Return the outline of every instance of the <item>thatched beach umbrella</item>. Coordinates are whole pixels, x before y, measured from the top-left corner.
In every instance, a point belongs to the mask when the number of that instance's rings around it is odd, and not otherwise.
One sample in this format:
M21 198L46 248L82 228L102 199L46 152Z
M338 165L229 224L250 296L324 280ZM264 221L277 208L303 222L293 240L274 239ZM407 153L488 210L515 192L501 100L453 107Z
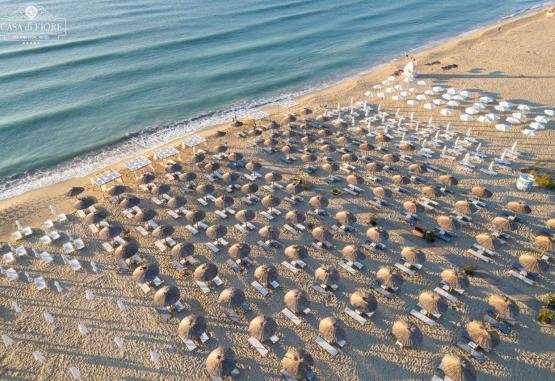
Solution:
M472 203L468 201L464 200L460 200L455 203L455 210L460 213L467 215L474 213L476 210L476 206Z
M507 206L507 209L514 212L514 213L521 214L527 214L531 213L531 209L529 205L522 201L513 201L508 203L507 202L506 208Z
M442 195L441 191L438 186L432 185L427 185L429 186L424 186L422 189L422 194L430 198L436 198L441 196Z
M232 162L236 162L243 159L243 154L239 152L231 152L227 155L227 159Z
M192 224L195 224L201 221L206 217L206 213L204 211L200 210L192 210L187 212L185 216L188 222Z
M200 152L196 152L193 157L193 162L196 163L200 163L205 160L206 156L204 152L202 151L198 151Z
M332 144L325 144L320 147L320 151L328 153L332 153L336 151L336 147Z
M220 209L224 209L230 207L234 204L234 198L230 196L219 196L214 202L214 204Z
M165 171L171 174L172 173L181 172L183 168L183 167L181 164L177 163L167 163L165 167Z
M239 179L239 174L235 172L225 172L222 176L222 180L227 184L232 184L236 183Z
M485 233L481 233L476 236L476 242L480 245L489 250L493 251L497 250L496 249L495 239L491 236L490 235Z
M358 290L351 294L350 299L350 303L353 308L359 312L368 314L376 311L378 304L376 298L372 294L367 291L363 290Z
M420 294L418 299L420 304L425 310L431 314L436 315L442 314L446 312L448 308L448 305L446 301L443 297L436 293L431 291L425 291Z
M441 183L446 186L454 186L458 185L458 179L450 175L440 175L438 179L440 183Z
M389 239L389 235L388 234L383 228L379 227L370 227L366 232L366 236L375 243L385 242Z
M69 197L75 197L84 192L84 188L82 187L72 186L74 187L70 187L65 193L66 196Z
M264 197L261 201L262 205L269 209L271 212L273 208L274 208L279 206L281 202L281 199L277 197L272 195L269 195Z
M246 300L245 294L244 294L243 290L236 288L225 288L220 294L218 298L218 302L221 308L225 308L229 310L236 310L242 307Z
M362 151L366 151L366 152L374 150L375 148L374 146L367 142L366 142L359 144L359 149Z
M309 205L318 210L326 208L329 204L329 200L326 197L319 195L310 198L309 203Z
M115 255L117 258L124 259L124 260L132 257L136 254L137 254L139 249L139 245L138 242L133 240L134 241L128 241L117 247L115 251Z
M300 380L305 379L312 373L311 368L314 364L314 361L311 355L307 353L304 349L296 348L289 348L289 349L283 358L281 364L283 369L293 377Z
M263 342L268 340L275 335L277 328L277 324L273 318L268 316L263 315L259 315L250 321L248 330L250 335L258 340L258 341Z
M187 200L185 197L181 196L178 195L170 198L167 203L168 207L172 209L177 209L182 207L186 204Z
M171 250L171 254L176 260L180 260L194 254L195 248L193 244L191 243L184 243L180 242L173 246Z
M220 346L213 350L208 356L205 363L208 374L213 377L217 377L221 379L232 376L232 372L236 369L236 364L235 355L232 349L226 347Z
M476 197L481 198L488 198L492 197L493 193L487 189L483 187L479 186L476 186L471 189L471 194Z
M264 238L268 240L277 240L279 237L279 233L280 235L279 229L273 226L269 225L267 225L259 229L259 235Z
M535 237L535 244L544 251L551 252L555 251L555 241L550 236L544 235L539 235Z
M334 317L326 317L320 321L319 326L319 335L326 341L331 344L332 344L346 340L346 334L344 325L342 321Z
M337 163L333 162L331 163L326 163L322 165L322 169L327 172L331 173L336 172L339 170L339 166Z
M340 211L336 213L335 217L337 221L341 224L346 226L350 226L354 224L357 220L355 215L349 211Z
M364 184L364 179L360 176L352 174L348 176L347 176L346 180L348 184L354 185L355 186L360 186Z
M154 210L150 209L144 209L134 215L133 219L138 222L146 222L151 220L155 217L157 213Z
M519 257L519 263L523 266L526 271L533 273L538 273L546 271L548 267L548 263L540 258L531 254L524 254Z
M142 284L152 282L158 276L159 272L159 268L158 264L154 263L149 263L147 264L143 264L135 269L132 275L132 279L137 283Z
M447 231L454 231L460 228L460 224L459 221L449 216L445 215L441 215L437 217L436 221L439 227Z
M327 266L321 266L315 270L315 281L319 284L327 285L328 286L334 285L338 283L340 276L338 270L330 266L326 265Z
M332 240L332 234L327 230L323 227L320 226L315 228L312 231L312 236L316 241L321 242L328 242Z
M379 163L374 161L375 162L370 162L366 164L366 169L371 172L379 172L383 169L383 165Z
M476 372L474 366L466 359L460 356L451 354L445 354L441 362L441 368L443 369L445 376L449 377L450 380L455 381L476 381L477 379Z
M399 145L399 149L402 151L406 152L410 152L415 150L415 146L413 144L407 143L402 143Z
M355 154L351 153L346 153L341 156L341 160L344 162L354 162L358 160L358 158Z
M99 238L103 240L109 240L113 239L118 236L123 232L123 228L119 226L111 225L101 229L99 233Z
M306 218L304 214L296 210L293 210L286 213L285 218L286 222L293 224L302 224L305 220Z
M291 245L287 247L284 251L284 253L289 259L294 260L302 260L306 259L308 255L308 251L305 246L298 245L294 244L296 245Z
M244 223L251 221L255 218L255 212L249 209L244 209L239 211L235 214L236 219Z
M180 174L179 177L178 177L180 181L190 182L195 180L197 178L197 174L194 172L187 172Z
M257 192L258 190L259 189L257 184L253 183L247 183L242 186L241 189L242 192L249 195L249 196Z
M161 225L159 226L153 230L152 235L157 238L165 238L171 236L172 233L173 235L174 229L171 225Z
M377 279L383 286L391 289L395 289L399 287L403 282L403 278L396 272L392 269L388 267L381 267L376 274Z
M395 163L399 161L399 157L397 155L390 153L383 155L383 161L390 164Z
M420 330L417 325L409 321L403 320L398 320L393 323L392 329L392 333L397 340L403 347L414 348L420 345L422 341L423 336Z
M272 265L265 264L256 268L254 274L254 278L261 284L266 287L270 285L274 282L277 282L278 278L278 271L276 267Z
M287 308L294 313L300 313L309 308L310 304L308 296L304 291L297 289L293 289L289 291L284 295L284 302Z
M151 188L150 192L155 195L162 195L168 193L170 190L170 186L166 184L158 184L160 185L155 185L155 186Z
M392 196L392 192L388 189L380 186L378 187L374 187L372 190L372 191L374 195L375 196L382 199L386 198L390 198Z
M83 210L88 208L96 203L96 199L94 197L90 196L86 196L86 197L79 198L73 205L74 209L79 210Z
M317 160L317 156L313 154L303 154L301 157L301 158L303 161L308 163L313 162Z
M197 193L206 195L211 194L215 191L214 185L206 183L208 184L202 184L196 187L196 191Z
M170 285L166 285L159 289L154 295L154 303L159 306L169 307L173 305L178 302L180 295L180 291L176 286Z
M409 166L409 171L418 174L426 173L427 171L427 167L423 164L419 163L415 163L410 165Z
M353 245L348 245L343 248L341 252L344 259L351 263L358 262L362 262L365 258L365 256L360 249Z
M426 257L424 253L419 249L415 247L404 247L401 251L401 255L405 260L414 265L417 264L424 264L426 260Z
M218 274L218 267L213 263L205 263L196 267L194 271L193 276L194 280L198 282L205 282L212 281Z
M125 194L127 195L122 195L119 204L121 207L127 209L127 208L131 208L140 204L140 200L139 198L135 196L130 194Z
M397 174L392 177L393 182L398 185L406 185L410 183L410 178L409 178L406 176L401 175Z
M550 229L555 229L555 218L551 218L546 221L546 226Z
M411 200L410 200L403 202L403 208L408 212L412 214L416 214L424 212L424 210L423 206Z
M440 275L442 279L447 285L453 289L462 290L466 289L469 285L469 281L467 275L462 271L451 269L444 269Z
M201 315L191 314L182 319L179 324L178 329L178 336L184 339L193 340L200 340L201 336L206 332L207 328L207 323L205 318Z
M211 225L206 231L206 235L211 239L217 239L221 238L225 236L227 232L227 228L224 226L217 224L213 225Z
M514 222L505 217L497 216L499 217L495 217L492 221L492 223L495 227L496 228L501 231L505 231L514 230L516 227Z
M126 191L126 187L123 185L113 185L106 190L106 194L107 194L110 196L118 196L122 194Z
M476 321L471 321L466 324L466 329L470 338L477 344L482 348L487 351L491 351L499 342L499 337L496 332L487 329L487 328L482 322Z
M138 178L137 182L141 184L151 184L155 179L155 175L151 172L145 172Z
M96 224L104 220L108 217L108 213L104 210L97 210L95 211L90 213L85 216L84 221L87 224Z
M268 172L264 177L265 181L269 183L273 183L281 181L283 177L280 173L276 172Z
M513 300L508 297L504 295L496 294L491 294L488 299L488 304L495 309L500 318L510 320L514 320L518 318L520 314L519 308L517 304Z
M251 251L251 250L250 246L246 243L235 243L229 248L228 253L231 258L235 260L241 260L248 257Z
M296 195L304 191L304 190L303 186L299 183L288 183L286 187L286 191L294 195Z
M250 171L257 171L261 169L262 167L260 163L253 161L249 161L246 165L246 169Z
M379 143L386 143L391 141L391 138L388 136L384 134L379 134L375 136L375 141Z

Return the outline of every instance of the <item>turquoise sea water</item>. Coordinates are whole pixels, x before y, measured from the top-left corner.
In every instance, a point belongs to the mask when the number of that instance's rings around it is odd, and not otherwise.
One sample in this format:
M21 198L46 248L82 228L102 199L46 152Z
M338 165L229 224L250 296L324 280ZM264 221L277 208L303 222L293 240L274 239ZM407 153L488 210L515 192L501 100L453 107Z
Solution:
M288 95L334 81L363 69L400 57L404 51L417 49L508 16L531 9L544 2L524 0L480 0L446 1L276 0L142 0L48 0L36 5L67 21L67 36L61 40L34 46L0 40L0 199L88 172L212 123L243 113L260 104L286 99ZM23 1L0 1L0 19L9 17L26 6Z

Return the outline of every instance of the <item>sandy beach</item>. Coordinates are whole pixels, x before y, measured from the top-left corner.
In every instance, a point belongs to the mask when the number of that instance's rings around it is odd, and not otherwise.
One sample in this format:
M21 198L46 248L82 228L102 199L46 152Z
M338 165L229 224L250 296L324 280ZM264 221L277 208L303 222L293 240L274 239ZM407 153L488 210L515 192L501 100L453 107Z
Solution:
M293 234L282 229L279 240L286 247L296 244L308 247L307 267L294 274L280 264L285 259L283 247L267 252L258 245L258 229L270 224L261 214L262 204L244 205L242 191L233 192L235 210L250 209L256 212L255 231L244 235L235 229L236 217L219 218L213 205L201 207L196 191L183 192L175 180L167 180L164 162L156 159L148 170L156 173L156 184L170 184L170 195L186 196L188 210L205 209L207 225L220 224L227 227L226 239L231 245L242 241L250 245L253 265L237 273L227 263L227 247L214 254L203 244L209 241L203 232L192 236L183 217L174 221L167 213L168 208L151 202L152 194L138 187L135 174L126 169L123 162L109 168L118 170L127 189L141 199L141 208L157 210L156 223L174 227L173 240L193 243L199 263L214 262L224 284L206 294L192 281L191 268L184 275L175 268L170 250L162 252L155 245L156 238L138 233L139 223L124 216L124 207L110 203L109 197L89 181L109 169L0 202L0 242L4 243L1 254L10 251L7 242L25 247L29 254L1 267L16 269L20 279L10 282L3 274L0 278L0 333L13 338L18 344L0 347L0 380L70 380L69 367L79 368L82 380L205 380L205 357L220 344L234 349L240 371L237 380L279 380L282 358L290 346L305 348L312 356L317 380L430 380L445 353L456 353L469 359L481 380L541 380L555 377L555 326L538 323L537 316L547 294L555 289L553 262L532 287L509 275L509 270L522 254L540 254L533 241L548 219L555 217L555 192L536 188L529 192L518 192L514 184L521 168L533 166L555 168L555 121L552 117L535 138L521 134L526 125L514 126L511 132L499 132L492 123L462 122L457 115L442 116L437 109L429 110L387 97L365 96L406 62L400 60L296 100L295 107L262 109L279 124L291 112L300 118L305 107L313 111L309 118L366 100L376 114L378 105L392 116L398 113L408 122L411 114L424 127L432 115L434 124L446 125L462 139L469 128L489 158L476 167L483 167L518 140L519 156L510 168L497 167L498 176L460 170L456 161L441 159L438 149L426 163L440 171L420 175L431 181L444 173L459 179L452 193L438 199L438 211L423 214L419 225L433 227L437 216L445 214L475 186L482 186L494 193L485 207L472 215L472 223L459 229L454 240L429 243L414 236L403 215L403 202L419 197L422 185L412 182L404 186L408 194L393 193L386 207L376 208L370 202L373 184L360 185L366 192L356 198L345 192L335 195L330 190L346 186L327 184L321 170L312 176L304 172L300 152L292 165L280 161L283 136L276 147L279 151L268 155L255 141L262 136L238 137L238 132L253 130L249 120L240 127L218 126L200 133L208 142L196 148L207 151L207 163L219 144L261 165L260 173L280 172L283 186L299 178L308 187L301 195L306 201L295 206L285 203L286 190L274 192L282 201L278 208L283 213L295 208L303 212L310 210L306 200L318 194L328 197L327 217L308 217L305 225L332 227L336 211L348 210L356 217L355 232L343 235L333 230L332 250L314 250L310 233ZM531 118L555 107L555 16L548 16L544 10L493 25L416 54L419 80L427 82L423 89L439 86L473 91L469 105L484 96L529 106ZM140 244L140 257L159 264L161 280L179 288L184 309L165 322L154 308L153 293L145 294L128 275L117 272L117 259L102 248L102 241L72 208L77 198L64 195L69 187L84 187L83 195L96 197L96 208L108 210L107 221L129 229L129 235ZM430 327L411 317L423 333L423 342L417 349L399 348L390 332L394 321L408 317L422 292L432 290L441 283L440 273L447 268L461 268L468 263L478 266L465 293L441 317L440 324ZM470 320L482 320L491 294L509 295L520 308L519 322L481 364L453 346ZM388 300L376 292L377 311L363 326L343 312L354 290L369 290L379 268L394 265L403 247L418 246L426 256L425 267L414 276L406 277L395 297ZM478 234L487 231L509 201L524 201L533 211L523 217L491 263L481 262L467 252ZM363 269L352 274L337 266L343 246L363 244L370 216L389 234L386 249L366 254ZM80 236L86 247L75 256L84 268L75 272L61 260L62 243L46 244L40 242L44 221L53 217L49 205L68 215L68 222L55 226L63 235L61 243ZM275 318L279 340L264 358L247 342L249 321L260 313ZM333 358L315 343L320 320L333 315L345 323L347 345ZM176 333L180 320L191 313L205 316L210 340L189 352ZM235 323L224 315L218 305L218 295L227 286L242 289L251 308ZM282 314L284 293L295 288L308 292L311 313L297 326ZM252 285L254 269L264 263L278 267L280 286L264 297ZM339 288L326 298L312 289L315 270L325 264L339 269ZM182 139L167 146L178 147L184 170L198 172L197 184L207 183L206 172L193 162L193 150L181 148ZM34 230L32 237L15 243L9 235L16 230L15 219ZM393 189L392 175L405 173L409 163L396 162L397 172L380 172L383 187ZM48 264L32 255L31 248L51 253L55 260ZM27 277L45 277L47 288L39 291ZM221 182L215 181L215 197L225 195ZM46 355L45 364L32 358L36 350ZM387 147L397 154L398 135ZM91 329L87 336L79 333L78 323ZM271 224L280 228L285 222L280 215ZM374 150L367 154L380 160L384 153ZM55 324L46 323L44 312L52 314ZM114 342L116 335L124 341L123 351ZM257 196L266 196L261 178ZM159 353L159 361L151 362L151 350ZM90 260L98 265L100 272L91 271ZM313 165L323 165L320 152ZM256 125L267 126L270 120L260 120ZM14 311L13 300L21 307L21 312ZM344 178L349 174L337 171L334 175ZM447 65L458 65L449 71L441 68ZM244 184L244 168L238 183ZM118 300L127 307L122 313ZM56 291L55 281L64 291ZM88 289L95 297L85 297Z

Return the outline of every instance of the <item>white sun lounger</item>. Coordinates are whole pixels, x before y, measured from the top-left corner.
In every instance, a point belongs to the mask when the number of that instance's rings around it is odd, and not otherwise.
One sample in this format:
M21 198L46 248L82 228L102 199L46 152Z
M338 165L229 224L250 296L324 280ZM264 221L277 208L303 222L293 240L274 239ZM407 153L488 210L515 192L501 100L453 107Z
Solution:
M251 336L252 337L249 337L248 341L256 350L260 355L264 357L268 354L269 350L266 348L264 346L260 341L255 338Z
M254 281L250 284L263 296L267 296L269 292L269 290L263 286L257 281Z
M41 276L40 276L36 278L35 277L34 282L35 286L37 290L42 290L46 288L48 288L47 287L45 279Z
M339 353L337 349L335 348L322 338L319 335L315 341L321 347L333 357L334 357Z
M414 309L413 308L410 312L410 314L426 324L431 327L438 323L435 322L435 321L429 318L420 311L418 311Z
M284 308L281 312L291 321L296 325L298 325L301 323L301 319L290 310L288 308Z
M361 314L354 310L348 307L347 306L344 310L344 312L360 324L363 325L367 322L367 319L362 316Z
M435 287L434 290L435 292L444 297L453 303L455 303L459 300L455 296L451 294L444 289L439 287Z
M512 276L520 280L528 285L532 286L536 283L531 279L530 279L522 274L514 270L510 270L509 272L511 276Z

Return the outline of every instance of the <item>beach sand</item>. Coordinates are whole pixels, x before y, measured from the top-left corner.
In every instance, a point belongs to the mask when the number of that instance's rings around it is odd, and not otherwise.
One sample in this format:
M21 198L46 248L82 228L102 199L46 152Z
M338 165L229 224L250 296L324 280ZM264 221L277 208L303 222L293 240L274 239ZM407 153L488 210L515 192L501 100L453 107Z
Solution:
M506 294L516 300L521 310L521 322L510 336L501 335L501 343L483 364L474 363L480 380L549 379L555 377L555 327L538 324L536 317L544 295L555 289L552 267L533 288L509 276L508 270L521 254L535 251L531 241L547 219L555 217L555 194L536 189L528 193L517 192L514 186L518 171L500 170L499 176L488 177L475 170L472 174L459 171L452 162L434 158L428 162L457 177L463 190L482 184L494 193L488 208L475 213L473 226L462 229L451 243L424 244L412 236L400 213L406 196L390 200L392 207L377 210L369 208L365 197L330 196L328 187L319 176L309 177L296 166L286 166L278 158L280 154L266 155L248 139L237 138L234 133L247 127L229 129L225 137L214 136L224 125L200 133L208 137L208 148L227 142L230 151L238 151L264 165L262 170L283 172L285 185L291 178L305 178L316 192L323 192L330 197L329 215L346 208L357 216L356 230L364 232L370 214L390 233L387 251L367 256L363 272L353 276L340 269L339 289L329 300L310 290L314 270L325 263L336 266L341 247L360 240L361 234L334 237L335 250L324 252L309 249L308 269L294 275L278 263L285 259L281 249L269 255L255 245L257 234L239 235L233 228L234 218L221 222L213 213L208 213L207 221L229 225L227 238L229 242L245 241L252 245L252 259L256 264L273 263L279 268L281 286L264 299L251 285L253 269L237 274L226 265L226 250L214 255L203 245L197 245L196 256L202 262L217 262L224 285L209 294L203 294L189 276L183 277L172 267L170 254L157 251L152 237L141 237L117 207L108 204L99 189L93 189L88 178L76 179L0 202L0 241L8 241L16 219L38 229L50 215L48 205L55 205L58 211L71 214L74 200L63 195L71 185L85 186L86 194L95 196L113 214L107 219L127 225L141 245L140 256L158 262L162 279L179 287L186 307L180 318L191 313L206 315L211 340L192 353L186 350L177 335L178 318L165 323L155 312L151 294L145 296L129 277L116 272L116 260L100 248L100 240L73 214L65 228L73 236L83 237L87 248L76 257L87 267L76 274L58 258L61 247L42 247L35 236L27 243L58 257L48 266L37 259L19 258L13 267L21 273L46 277L48 289L40 291L22 280L9 283L1 277L0 300L1 332L20 342L13 347L0 349L0 379L13 380L71 379L67 367L76 366L85 380L207 379L203 362L210 351L220 344L234 348L241 369L240 380L279 380L280 361L289 346L304 347L316 359L314 369L319 380L430 379L444 352L457 352L452 345L470 319L481 319L487 307L487 297L494 293ZM555 21L544 10L470 33L415 55L419 65L419 77L432 85L468 89L496 99L528 104L535 114L555 107ZM479 268L461 302L448 310L437 327L430 328L418 323L424 335L423 345L414 350L397 348L390 333L393 321L407 316L422 291L433 289L440 281L439 273L447 267L460 267L474 262ZM505 134L495 130L491 125L465 124L454 118L443 117L435 110L431 111L387 99L381 102L382 108L407 115L414 111L416 119L426 122L431 114L436 122L453 122L452 129L463 133L471 125L474 136L483 142L483 151L498 155L518 139L521 168L543 160L554 168L555 138L553 119L535 138L524 139L519 127ZM378 297L378 312L362 327L342 312L354 289L368 289L379 267L394 264L403 246L421 246L428 257L423 272L402 285L398 296L391 300ZM273 108L264 110L280 122L287 112L297 112L308 106L318 113L365 99L375 107L377 98L366 98L363 94L403 65L397 61L298 100L290 110ZM485 230L509 200L524 200L534 211L523 220L492 264L479 263L466 253L476 234ZM260 313L271 315L277 321L280 340L264 359L248 344L248 321ZM330 315L340 317L347 327L348 345L333 359L315 343L319 320ZM217 307L218 293L225 287L243 288L252 307L239 324L226 320ZM284 293L291 288L303 288L310 295L312 313L297 327L281 315ZM181 222L176 223L150 201L147 192L136 191L145 206L158 209L157 221L175 226L174 239L196 243L207 242L203 234L192 238ZM309 233L300 238L283 232L279 240L286 246L295 243L310 245ZM119 164L115 166L124 176L124 183L133 187L134 177ZM40 351L48 357L45 365L33 360L32 351ZM56 329L48 325L42 315L46 310L56 318ZM452 205L461 195L442 197L441 206ZM92 329L86 338L78 333L78 322ZM101 266L101 274L93 273L87 263L91 259ZM113 341L116 335L124 339L125 351L120 351ZM192 155L191 150L182 150L181 160L188 164ZM149 361L153 349L161 354L159 364ZM119 311L116 301L122 300L128 308L125 316ZM16 301L24 311L14 314L11 302ZM65 290L60 295L52 285L57 280ZM84 298L87 288L97 296L91 301ZM446 64L457 64L457 69L441 70ZM433 214L428 215L423 224L432 225ZM262 227L266 222L257 215L256 226ZM155 164L156 172L163 173L163 165ZM197 203L188 196L191 209ZM279 207L284 211L289 207L284 203ZM426 66L436 60L442 64ZM406 188L418 189L413 183Z

